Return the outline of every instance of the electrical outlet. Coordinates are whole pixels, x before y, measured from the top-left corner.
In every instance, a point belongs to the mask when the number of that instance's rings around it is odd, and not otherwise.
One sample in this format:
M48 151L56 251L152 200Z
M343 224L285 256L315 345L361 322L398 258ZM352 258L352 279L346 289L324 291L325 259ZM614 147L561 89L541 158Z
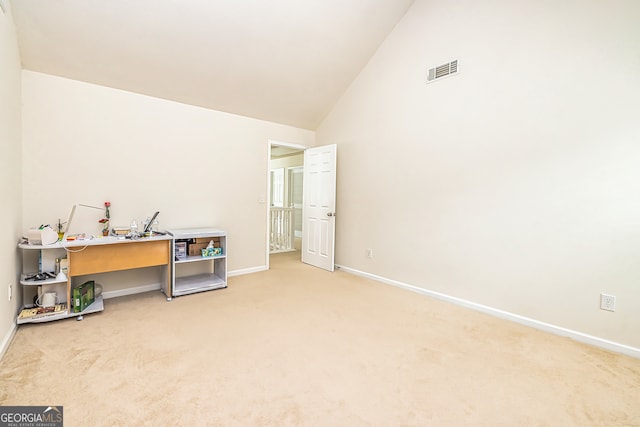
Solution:
M12 299L12 283L9 283L8 286L8 301L11 301Z
M602 293L600 296L600 309L610 311L615 311L616 298L615 296Z
M373 252L371 248L369 248L366 250L366 254L367 258L373 258Z

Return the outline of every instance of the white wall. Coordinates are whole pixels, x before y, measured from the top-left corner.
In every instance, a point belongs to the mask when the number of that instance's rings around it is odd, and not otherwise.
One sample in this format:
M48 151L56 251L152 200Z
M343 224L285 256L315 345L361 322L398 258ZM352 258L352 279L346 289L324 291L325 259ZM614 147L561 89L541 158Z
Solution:
M266 267L266 221L267 205L258 201L267 195L268 139L284 140L303 145L314 145L315 132L210 110L29 71L23 71L23 173L24 225L53 223L59 218L66 219L72 205L78 203L100 206L106 201L111 201L111 224L128 226L132 218L143 219L158 209L161 228L216 226L228 231L228 269L232 272Z
M640 3L635 0L510 2L506 0L443 2L417 0L317 131L317 145L338 143L338 210L336 263L347 267L640 349L640 119ZM426 86L426 68L458 58L461 74ZM599 311L599 295L602 291L617 296L617 312ZM373 248L374 259L366 259L366 248Z
M9 10L5 14L0 13L0 199L0 224L2 224L2 232L0 236L0 356L5 350L15 328L15 316L21 303L17 290L18 272L20 261L16 246L22 233L21 228L21 176L20 115L21 79L20 60L13 21ZM7 288L10 283L13 288L13 298L9 302ZM5 6L9 9L9 5L5 1Z

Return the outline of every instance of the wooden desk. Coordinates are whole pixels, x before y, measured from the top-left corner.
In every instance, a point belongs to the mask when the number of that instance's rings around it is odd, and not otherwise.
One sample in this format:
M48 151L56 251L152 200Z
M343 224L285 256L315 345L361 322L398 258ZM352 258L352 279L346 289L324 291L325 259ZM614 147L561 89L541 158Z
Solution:
M68 276L69 284L67 292L71 292L71 281L73 277L84 275L156 266L166 266L162 280L167 297L171 299L171 236L158 236L149 238L143 238L134 240L109 237L86 241L62 242L61 246L67 248L68 264Z
M41 317L32 317L22 318L18 316L17 323L34 323L45 322L72 317L82 319L82 315L104 310L103 296L98 296L93 304L80 313L72 312L71 301L74 277L124 270L158 266L162 267L161 287L169 300L172 296L172 235L150 237L132 240L113 237L104 237L85 240L57 242L50 245L30 245L24 242L18 245L23 250L23 272L20 283L23 289L23 298L25 298L25 291L30 294L30 299L36 286L49 291L57 291L59 296L66 292L66 310ZM43 259L43 251L56 250L53 255L65 253L68 261L66 278L51 278L40 281L27 280L28 273L37 271L38 255ZM33 307L25 303L24 309ZM25 263L30 265L25 272ZM59 289L64 286L65 290Z

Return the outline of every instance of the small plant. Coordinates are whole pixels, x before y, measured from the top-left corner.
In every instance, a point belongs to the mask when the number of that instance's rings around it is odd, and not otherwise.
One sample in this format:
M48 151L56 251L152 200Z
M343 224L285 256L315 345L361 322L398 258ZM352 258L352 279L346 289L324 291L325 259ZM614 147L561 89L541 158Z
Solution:
M108 202L104 202L105 210L105 217L97 221L103 225L103 229L102 230L103 236L108 236L109 234L110 209L111 203L107 201Z
M60 239L61 241L64 235L63 226L67 222L62 222L61 219L58 219L57 226L56 224L59 241Z

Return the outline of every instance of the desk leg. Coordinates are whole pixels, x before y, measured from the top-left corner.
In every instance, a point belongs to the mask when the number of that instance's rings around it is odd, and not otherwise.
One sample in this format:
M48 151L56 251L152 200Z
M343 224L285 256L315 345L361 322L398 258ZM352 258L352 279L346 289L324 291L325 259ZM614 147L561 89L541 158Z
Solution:
M172 300L172 288L171 284L172 284L173 273L172 262L169 262L164 270L165 274L163 278L164 286L165 286L164 291L166 298L167 302Z

